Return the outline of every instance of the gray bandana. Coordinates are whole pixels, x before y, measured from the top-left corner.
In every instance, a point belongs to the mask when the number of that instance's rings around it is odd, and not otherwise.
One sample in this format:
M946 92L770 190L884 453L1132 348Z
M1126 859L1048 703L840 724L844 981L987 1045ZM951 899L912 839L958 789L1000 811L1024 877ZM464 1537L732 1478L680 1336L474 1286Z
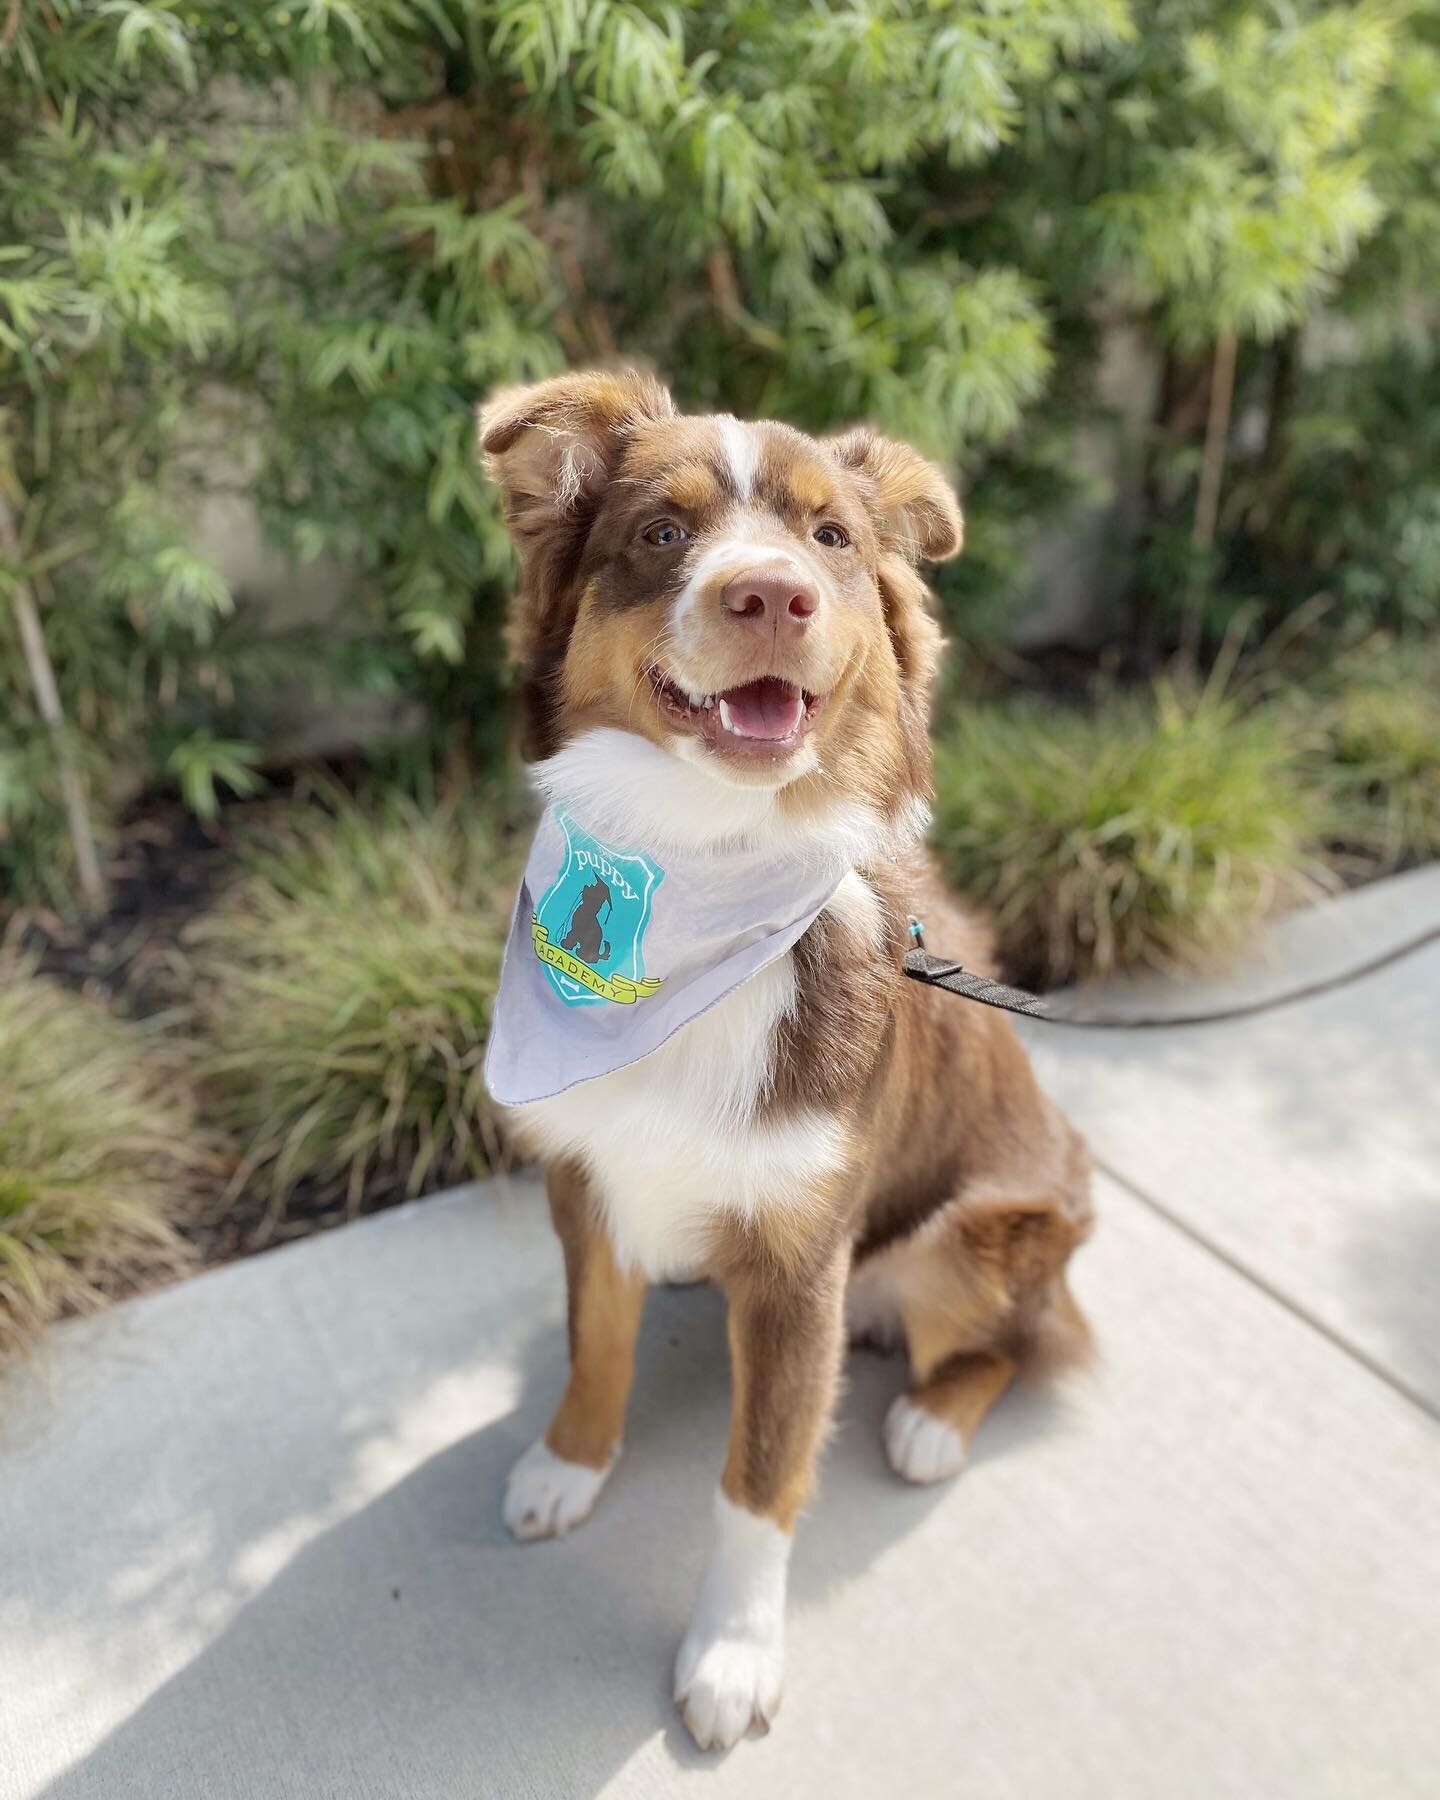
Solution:
M817 858L813 845L788 859L782 850L676 849L663 857L600 842L561 806L551 806L540 820L517 900L494 1011L485 1068L488 1089L500 1104L522 1106L636 1062L789 949L811 924L849 870L845 857Z

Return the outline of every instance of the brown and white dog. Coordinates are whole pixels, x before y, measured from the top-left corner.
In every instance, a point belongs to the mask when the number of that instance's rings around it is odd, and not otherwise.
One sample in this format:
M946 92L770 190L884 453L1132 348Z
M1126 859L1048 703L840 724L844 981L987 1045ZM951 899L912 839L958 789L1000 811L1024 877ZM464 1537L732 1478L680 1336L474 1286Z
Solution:
M611 841L724 856L737 845L842 845L850 872L798 943L642 1061L515 1112L515 1138L543 1161L568 1279L570 1381L550 1426L509 1476L504 1517L522 1539L563 1533L589 1515L620 1449L646 1283L702 1275L721 1285L728 1301L734 1402L710 1560L676 1667L675 1694L697 1743L720 1747L769 1722L781 1699L786 1558L834 1403L846 1330L904 1338L912 1379L883 1424L892 1467L917 1483L953 1476L980 1421L1022 1364L1080 1351L1087 1334L1064 1281L1067 1260L1090 1226L1087 1161L1080 1139L1042 1095L1006 1018L904 978L908 914L923 916L933 948L984 970L987 933L946 899L922 849L930 776L927 718L940 640L916 562L952 557L961 545L960 507L940 471L910 449L861 429L818 442L785 425L678 415L665 388L641 374L585 373L498 394L481 414L481 441L522 561L509 638L519 668L529 757L541 789Z

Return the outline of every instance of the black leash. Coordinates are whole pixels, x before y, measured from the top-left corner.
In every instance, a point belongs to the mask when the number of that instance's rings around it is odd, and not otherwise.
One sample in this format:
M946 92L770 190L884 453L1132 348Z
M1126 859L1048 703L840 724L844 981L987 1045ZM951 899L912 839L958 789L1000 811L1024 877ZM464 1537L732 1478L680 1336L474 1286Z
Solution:
M1053 1012L1045 999L1021 988L992 980L926 950L921 922L911 917L910 932L914 945L904 956L904 974L927 985L988 1006L1053 1024L1096 1029L1140 1030L1200 1025L1242 1018L1277 1009L1348 985L1407 957L1440 938L1439 924L1356 966L1276 995L1210 1011L1175 1015L1089 1016Z

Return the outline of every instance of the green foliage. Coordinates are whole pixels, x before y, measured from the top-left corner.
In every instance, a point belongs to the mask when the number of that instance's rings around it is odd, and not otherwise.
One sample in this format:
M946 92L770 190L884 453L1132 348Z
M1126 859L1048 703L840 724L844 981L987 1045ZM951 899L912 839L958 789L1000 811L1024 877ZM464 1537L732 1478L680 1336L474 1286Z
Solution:
M1130 448L1144 463L1136 563L1115 636L1155 658L1173 650L1192 611L1212 645L1222 638L1239 606L1259 607L1271 627L1329 585L1303 538L1267 557L1246 519L1257 486L1271 511L1287 509L1327 481L1322 452L1308 456L1292 426L1325 410L1335 357L1359 365L1433 332L1440 226L1433 170L1440 141L1440 11L1432 3L1285 6L1159 0L1132 41L1067 73L1037 105L1045 130L1025 139L1025 157L1005 159L1017 201L997 204L1008 252L1054 297L1059 339L1071 347L1070 377L1094 367L1094 350L1071 328L1098 315L1139 328L1158 355L1161 376L1150 431ZM1205 449L1223 497L1218 543L1212 548L1196 502ZM1403 443L1407 420L1374 405L1366 421L1371 445ZM1238 342L1238 376L1227 429L1223 424L1226 381L1219 345ZM1207 408L1218 390L1223 412L1218 440L1206 446ZM1053 411L1047 404L1026 419L1031 439ZM1366 370L1356 367L1351 398L1358 401ZM1338 605L1328 617L1343 633L1347 623Z
M989 627L1024 580L1019 548L1037 512L1064 499L1108 327L1119 321L1202 373L1218 336L1242 339L1242 400L1270 416L1267 507L1318 506L1305 422L1329 406L1307 369L1281 396L1271 369L1324 305L1362 321L1368 352L1431 320L1440 230L1433 172L1440 141L1440 61L1434 0L1273 6L1260 0L1073 0L860 0L850 5L656 0L105 0L20 0L0 22L0 825L0 875L14 893L64 892L56 744L69 747L99 829L139 781L170 779L203 811L220 785L243 786L265 743L276 682L246 605L200 548L206 498L236 488L257 504L272 540L302 562L336 556L356 573L343 633L286 643L292 679L418 702L434 740L471 742L500 699L497 621L511 557L471 454L472 402L488 387L623 353L664 367L685 403L784 416L819 429L865 414L958 465L972 488L982 557L947 583L947 605L961 630ZM1158 419L1145 525L1163 566L1193 584L1184 531L1199 456L1196 416L1182 407ZM23 587L38 607L69 726L57 740L42 730L8 602ZM1225 520L1243 566L1250 543L1233 507ZM1237 576L1226 540L1221 621Z
M0 1356L60 1313L93 1304L107 1291L144 1273L174 1271L186 1260L176 1228L177 1214L207 1159L207 1141L197 1128L182 1069L143 1029L112 1017L93 1002L68 994L12 958L0 958Z
M263 782L253 768L254 754L250 747L240 742L220 740L204 729L191 734L175 747L167 761L167 767L174 774L184 799L193 812L202 819L214 819L219 809L218 783L238 796L250 795L258 791Z
M1308 601L1321 600L1346 635L1357 636L1377 627L1418 637L1440 628L1440 366L1431 350L1400 343L1335 362L1313 372L1265 456L1238 465L1230 503L1231 532L1221 582L1223 591L1245 598L1256 596L1272 623Z
M404 1185L410 1193L488 1171L497 1149L481 1067L515 871L489 801L477 794L426 809L393 794L367 809L337 797L331 810L297 808L249 846L249 872L226 902L197 927L207 1083L213 1114L245 1149L238 1180L267 1184L277 1215L299 1184L358 1203L369 1182Z
M1318 703L1325 784L1332 794L1335 813L1332 832L1345 845L1365 852L1385 870L1440 857L1440 658L1410 646L1368 644L1341 661L1330 677Z
M1119 696L1093 712L1022 702L962 710L938 748L936 845L943 864L960 891L992 912L1007 966L1021 978L1049 984L1147 966L1174 967L1233 948L1271 909L1312 889L1325 807L1307 785L1290 722L1277 710L1246 711L1210 692L1191 699L1162 686L1149 698Z
M1129 177L1098 198L1095 211L1106 259L1121 277L1158 302L1177 337L1202 347L1226 331L1265 340L1299 321L1328 291L1384 217L1384 205L1369 178L1367 135L1392 74L1403 15L1387 0L1319 8L1211 7L1171 1L1136 41L1131 65L1110 86L1099 119L1131 139L1121 152Z

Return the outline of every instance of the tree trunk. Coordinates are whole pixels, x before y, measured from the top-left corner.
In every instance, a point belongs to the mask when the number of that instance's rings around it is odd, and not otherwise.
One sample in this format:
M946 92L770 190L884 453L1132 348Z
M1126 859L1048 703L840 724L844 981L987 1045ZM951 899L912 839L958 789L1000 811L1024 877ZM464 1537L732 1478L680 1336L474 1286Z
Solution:
M1238 345L1235 333L1227 331L1217 341L1212 365L1203 454L1191 536L1192 548L1198 553L1208 552L1214 545L1223 481L1234 391ZM1192 666L1197 662L1202 634L1202 592L1198 576L1192 576L1182 622L1180 651L1183 661Z
M1213 545L1217 523L1233 398L1238 345L1235 333L1225 333L1217 341L1212 368L1203 457L1195 510L1192 543L1197 550L1206 551Z
M1145 437L1140 529L1137 540L1136 566L1130 580L1127 646L1139 669L1148 672L1169 652L1177 622L1170 608L1174 596L1161 594L1151 579L1141 574L1146 554L1157 535L1168 528L1186 504L1189 487L1178 485L1170 468L1172 451L1193 441L1205 416L1210 370L1208 362L1191 360L1172 345L1165 348L1155 412Z
M1275 344L1271 359L1269 399L1264 443L1261 455L1261 466L1268 473L1273 473L1279 466L1286 452L1290 416L1294 406L1300 379L1300 331L1293 329L1283 335Z
M84 911L93 915L104 911L106 892L81 776L67 740L64 714L39 615L30 586L16 574L12 602L22 648L38 711L50 735ZM18 566L19 546L10 504L0 496L0 550Z

